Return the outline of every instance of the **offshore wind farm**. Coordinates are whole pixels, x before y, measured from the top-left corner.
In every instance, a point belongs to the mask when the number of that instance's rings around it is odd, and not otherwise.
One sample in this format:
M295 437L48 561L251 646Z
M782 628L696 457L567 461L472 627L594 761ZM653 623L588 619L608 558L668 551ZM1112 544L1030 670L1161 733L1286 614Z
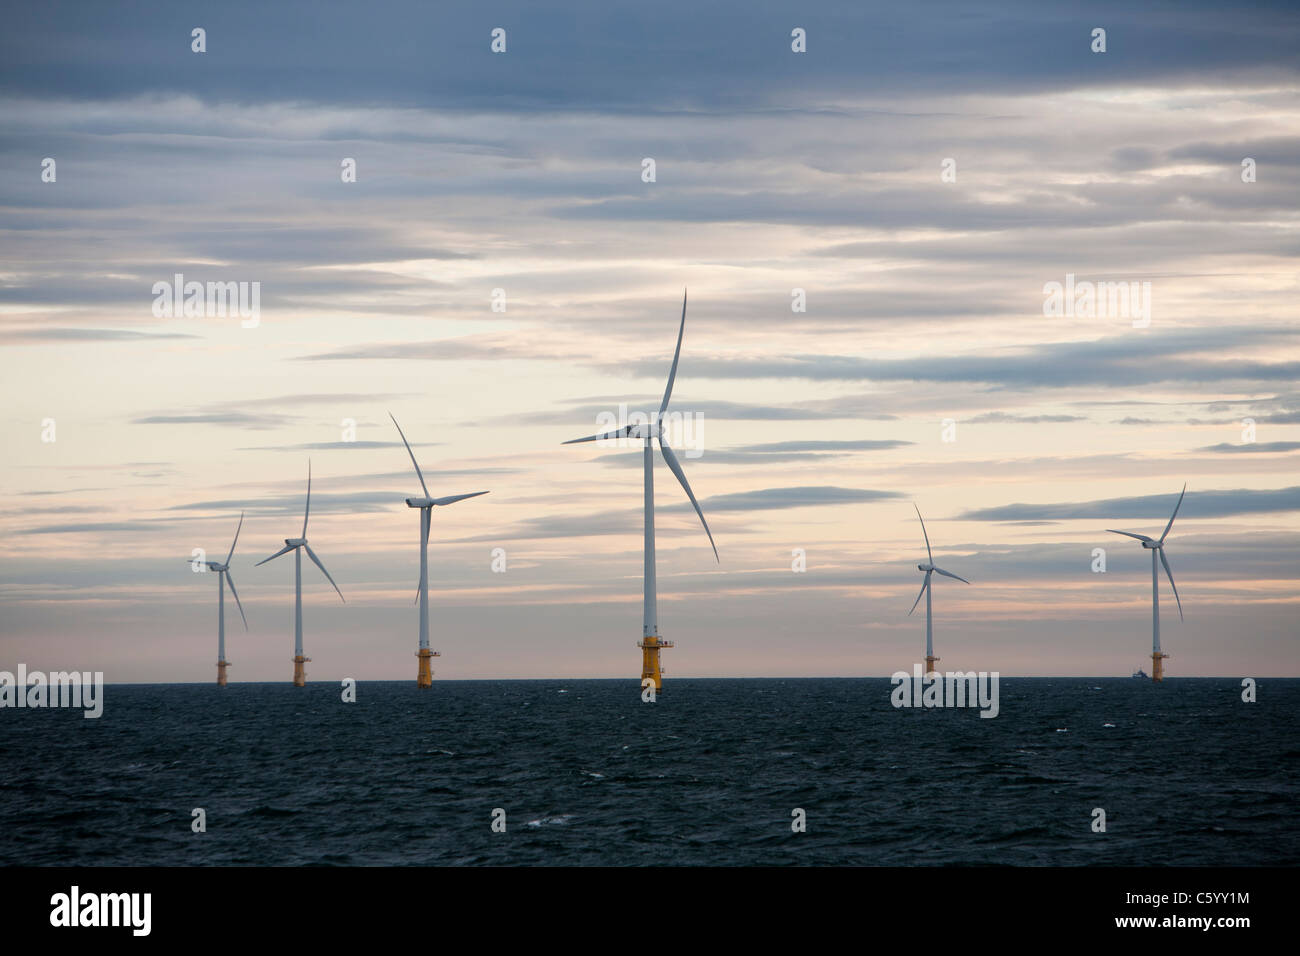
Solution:
M684 290L677 338L663 396L655 413L627 423L614 430L563 442L569 444L632 442L641 448L643 486L642 635L636 646L642 649L641 684L657 693L664 689L661 651L676 646L659 635L655 536L654 443L683 489L708 538L716 562L721 560L705 515L666 436L668 411L681 357L687 310L687 295ZM428 552L433 509L490 493L486 490L432 498L415 453L395 417L388 413L420 483L422 497L405 497L406 506L419 512L419 575L415 600L419 607L417 637L417 688L430 689L433 684L432 658L442 656L430 646ZM292 551L295 555L294 652L293 686L305 687L305 664L311 660L303 655L301 552L305 551L343 600L342 592L306 540L311 503L311 471L309 462L303 525L300 537L284 539L284 548L259 562L257 567ZM1139 540L1152 555L1152 680L1159 684L1163 679L1163 660L1167 658L1160 645L1158 560L1166 572L1182 618L1181 600L1163 547L1186 494L1185 484L1160 538L1109 528L1108 532ZM939 678L933 640L933 576L937 574L970 585L970 580L936 565L926 525L918 504L913 503L926 549L926 561L916 566L924 575L920 590L909 611L909 617L925 597L925 641L924 668L918 671L927 680ZM242 511L226 562L203 562L202 567L218 572L218 687L227 685L224 616L224 585L228 581L238 604L229 568L245 515Z

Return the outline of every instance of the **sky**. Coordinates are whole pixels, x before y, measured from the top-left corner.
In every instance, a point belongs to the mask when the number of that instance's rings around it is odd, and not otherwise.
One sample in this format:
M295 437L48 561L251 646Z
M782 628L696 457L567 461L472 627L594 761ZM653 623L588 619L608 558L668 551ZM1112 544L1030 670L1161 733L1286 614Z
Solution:
M420 490L389 413L410 438L433 496L492 492L434 512L429 558L436 679L638 677L642 566L640 449L560 444L601 430L602 416L657 409L672 358L684 289L690 293L670 434L717 542L720 562L669 469L656 463L659 615L667 677L887 676L924 655L920 507L938 564L972 582L936 581L934 641L944 669L1104 677L1150 667L1151 595L1147 552L1109 527L1158 537L1187 484L1167 548L1185 619L1161 577L1162 640L1168 676L1299 676L1300 252L1300 13L1288 4L1040 4L498 3L40 3L7 10L0 58L0 669L103 671L107 682L214 681L218 581L187 564L196 548L221 561L246 514L231 568L249 627L226 595L231 680L289 680L293 647L293 559L253 567L300 532L309 459L313 478L309 539L347 599L304 561L304 626L309 680L415 679L419 520L402 500ZM155 315L156 282L259 282L259 317ZM1130 282L1149 310L1048 309L1050 284Z

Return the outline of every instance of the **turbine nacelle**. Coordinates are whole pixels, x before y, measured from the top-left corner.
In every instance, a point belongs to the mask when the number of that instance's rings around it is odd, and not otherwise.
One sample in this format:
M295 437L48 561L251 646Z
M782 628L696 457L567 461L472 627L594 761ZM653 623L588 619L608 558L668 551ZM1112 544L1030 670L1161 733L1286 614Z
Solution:
M645 422L647 423L630 424L624 428L628 437L638 439L651 439L658 438L663 431L658 422Z
M410 508L417 509L430 508L434 506L434 500L425 496L424 498L406 498L405 503Z
M307 544L307 539L303 538L295 538L291 539L284 539L286 546L292 548L304 546Z
M935 570L934 565L921 564L917 565L918 570L925 572L929 572Z
M1163 545L1170 532L1179 510L1186 491L1185 483L1174 509L1159 540L1142 534L1114 529L1107 529L1108 533L1113 533L1139 540L1143 549L1153 551L1153 598L1154 616L1153 625L1155 649L1158 653L1158 595L1156 591L1156 556L1164 569L1177 602L1181 620L1182 616L1181 602L1168 560L1164 552Z
M228 565L210 561L205 563L209 571L223 572L228 570Z

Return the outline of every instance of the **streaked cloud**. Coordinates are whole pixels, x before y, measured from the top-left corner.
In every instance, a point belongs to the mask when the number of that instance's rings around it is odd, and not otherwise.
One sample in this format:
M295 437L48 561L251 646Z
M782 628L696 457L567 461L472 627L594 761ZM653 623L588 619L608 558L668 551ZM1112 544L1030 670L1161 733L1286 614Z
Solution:
M1175 493L1171 495L1152 495L1067 503L1034 504L1020 503L965 512L960 517L970 520L998 521L1104 519L1158 519L1165 522L1179 496ZM1279 489L1248 489L1197 491L1189 490L1179 512L1180 519L1229 517L1248 514L1300 511L1300 486Z

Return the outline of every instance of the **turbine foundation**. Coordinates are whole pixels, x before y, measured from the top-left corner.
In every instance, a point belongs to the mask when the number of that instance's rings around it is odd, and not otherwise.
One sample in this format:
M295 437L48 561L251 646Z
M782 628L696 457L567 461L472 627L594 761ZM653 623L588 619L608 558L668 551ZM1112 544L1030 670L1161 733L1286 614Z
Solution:
M230 662L223 660L218 660L217 665L218 669L217 686L227 686L227 669Z
M1159 652L1153 652L1152 657L1152 662L1153 666L1152 677L1153 682L1160 682L1163 678L1163 659L1170 655Z
M419 660L417 683L417 687L424 689L431 688L433 672L430 665L431 658L440 656L440 654L427 648L422 648L416 653Z
M301 687L305 686L305 669L303 665L311 660L302 655L297 655L293 658L295 665L293 682L294 686Z
M934 663L940 660L940 658L936 656L928 655L925 659L926 662L925 673L927 675L935 671Z
M662 669L660 659L660 653L661 649L674 647L674 642L661 640L656 636L649 636L638 642L643 651L642 681L650 677L654 682L655 692L661 691L663 686Z

